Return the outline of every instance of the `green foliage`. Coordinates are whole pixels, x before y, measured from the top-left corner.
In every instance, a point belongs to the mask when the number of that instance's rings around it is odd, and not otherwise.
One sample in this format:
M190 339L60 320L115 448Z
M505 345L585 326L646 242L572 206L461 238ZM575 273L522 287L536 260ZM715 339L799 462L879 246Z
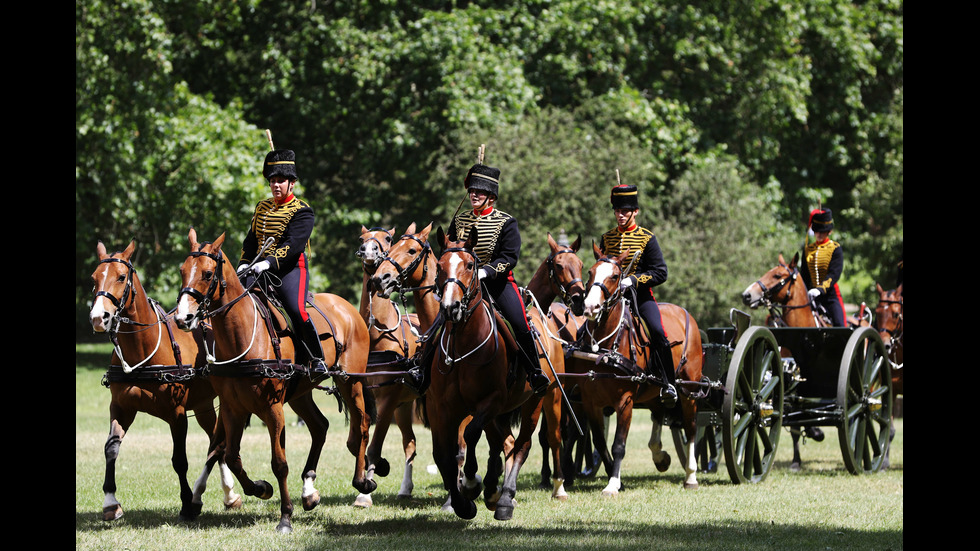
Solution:
M313 245L314 287L357 300L360 276L353 254L360 225L405 228L410 222L446 224L461 195L459 184L482 142L505 175L501 208L518 215L527 245L518 277L526 279L543 254L545 232L563 229L588 241L612 224L605 205L616 169L647 193L646 214L675 256L664 298L691 301L711 319L732 303L731 290L775 257L781 241L800 237L807 212L819 203L833 208L847 256L844 285L856 301L865 299L870 281L892 279L903 241L903 2L891 0L855 3L842 0L699 2L620 0L411 2L348 0L317 2L131 0L115 3L76 1L76 299L84 311L95 240L120 249L133 237L141 243L138 263L145 281L165 303L172 292L187 230L192 224L207 240L228 231L231 244L241 239L254 203L267 192L257 170L267 146L261 130L271 128L276 146L298 151L301 195L318 213ZM704 257L678 254L696 242L722 249ZM728 242L715 237L722 227L740 241ZM741 217L748 203L756 214ZM689 292L673 286L684 279Z

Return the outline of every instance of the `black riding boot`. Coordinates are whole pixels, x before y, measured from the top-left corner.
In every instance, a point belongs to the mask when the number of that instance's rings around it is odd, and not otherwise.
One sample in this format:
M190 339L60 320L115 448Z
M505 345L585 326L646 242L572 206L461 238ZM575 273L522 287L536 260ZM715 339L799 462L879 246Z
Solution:
M420 396L424 395L430 382L430 372L438 344L438 337L443 323L441 313L436 319L427 334L423 346L421 359L419 364L413 365L406 373L403 382Z
M328 370L324 360L324 354L318 332L312 319L309 319L299 324L299 330L303 345L307 352L311 377L318 375L325 375Z
M547 389L551 382L549 378L543 372L540 366L540 360L533 340L533 336L528 331L514 335L521 349L519 353L518 361L522 366L526 373L528 382L536 395L542 395Z
M666 409L671 409L676 405L677 395L675 384L674 368L672 355L668 344L664 343L663 345L655 349L652 354L655 366L660 371L660 375L666 386L662 388L661 393L662 403Z

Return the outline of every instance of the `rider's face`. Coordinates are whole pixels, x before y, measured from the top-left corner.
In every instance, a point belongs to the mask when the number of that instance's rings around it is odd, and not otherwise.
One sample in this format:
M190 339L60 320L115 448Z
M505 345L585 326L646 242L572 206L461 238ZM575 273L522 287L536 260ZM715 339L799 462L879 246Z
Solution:
M638 209L614 209L614 212L618 227L623 230L627 229L633 225L635 221L635 217L638 212Z
M281 201L287 198L292 192L295 181L291 181L282 176L273 176L269 181L272 194L277 201Z

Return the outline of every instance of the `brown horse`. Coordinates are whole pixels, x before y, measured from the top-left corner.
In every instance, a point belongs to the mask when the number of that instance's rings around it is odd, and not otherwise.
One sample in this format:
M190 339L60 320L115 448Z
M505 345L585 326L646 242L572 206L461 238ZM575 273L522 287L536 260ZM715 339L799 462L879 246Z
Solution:
M577 255L581 242L580 236L571 244L561 245L548 233L549 254L539 266L525 287L539 305L548 305L548 317L557 325L557 331L545 336L563 346L570 346L575 342L579 328L585 324L585 317L572 313L573 308L581 311L584 299L583 263ZM570 415L566 415L566 426L557 429L564 439L564 456L561 462L554 461L555 479L559 469L578 468L585 462L592 462L591 445L588 441L588 434L582 435L572 431L567 422L574 415L581 415L579 408L573 408ZM547 488L553 486L553 475L547 451L552 449L551 438L552 430L546 417L542 422L542 429L539 433L539 440L543 453L540 487ZM571 458L574 446L576 453L574 463ZM575 429L589 430L588 426Z
M501 459L512 413L532 396L523 370L510 368L519 350L503 319L484 299L477 272L479 268L473 249L477 243L477 232L471 232L466 241L450 241L439 227L438 240L443 249L437 264L436 288L440 298L440 309L445 325L435 336L436 351L431 369L430 386L423 400L425 419L431 428L434 459L450 497L450 503L457 516L470 520L477 514L474 500L481 490L477 472L476 446L482 434L486 434L490 452L484 483L486 487L484 499L499 521L511 518L520 459L516 458L507 472ZM473 417L463 430L466 450L461 479L457 458L459 429L468 417ZM501 490L497 491L497 481L502 474L504 478Z
M899 285L896 289L886 291L876 282L876 288L879 295L879 301L876 307L876 325L885 345L891 367L892 377L893 396L903 395L903 377L904 316L903 285Z
M643 327L637 316L630 313L620 286L622 275L621 263L627 258L628 251L616 257L604 255L594 242L592 248L596 262L589 270L584 312L589 319L578 338L579 348L572 353L568 371L593 380L579 383L583 406L588 416L596 449L600 452L609 480L601 494L608 496L617 495L622 485L621 468L634 407L650 408L653 427L649 444L654 463L660 472L666 471L670 464L670 456L663 448L661 433L668 416L678 415L686 438L683 449L684 488L694 489L698 488L695 448L697 429L697 390L700 386L702 365L701 332L694 318L681 307L665 303L659 305L664 328L671 345L678 395L677 406L668 411L663 405L659 392L666 382L645 372L653 361ZM606 443L603 427L603 410L612 406L616 416L616 429L611 455Z
M359 247L356 255L362 260L363 276L360 313L368 326L371 342L371 352L380 357L376 363L373 359L368 366L368 372L390 373L394 370L404 369L404 361L414 356L418 347L418 318L416 314L401 315L396 304L390 298L377 296L371 279L391 247L394 230L368 229L362 226ZM386 477L390 471L390 464L382 455L383 445L393 418L400 430L405 458L404 474L398 494L398 498L410 498L413 490L412 471L416 450L416 437L413 427L413 405L417 394L407 386L390 380L376 385L373 389L378 414L373 435L367 450L367 471L370 479L375 474ZM360 507L370 507L373 503L371 495L363 493L357 496L354 505Z
M700 330L692 316L682 308L665 302L659 305L665 331L671 344L678 393L678 405L669 412L663 406L659 393L665 382L645 372L653 360L642 332L642 326L630 312L620 288L622 276L621 264L627 256L628 251L617 257L604 255L593 242L593 251L597 262L590 270L583 312L590 318L579 338L580 349L575 351L567 361L568 371L593 380L579 383L583 406L589 420L595 445L602 457L609 479L603 495L617 495L621 487L621 468L634 407L651 408L654 426L650 444L655 465L661 473L669 467L671 457L663 449L660 433L667 414L679 414L685 436L683 465L685 472L684 488L697 489L695 445L697 428L697 396L695 389L700 386L703 357ZM603 409L612 406L618 419L611 455L605 441L603 427Z
M886 291L876 282L876 288L879 295L879 301L875 310L875 317L876 327L883 340L891 370L893 406L891 411L895 411L894 402L899 395L903 395L904 368L904 314L903 283L895 289ZM883 463L883 468L888 468L890 464L890 445ZM894 438L894 425L891 429L891 438Z
M103 520L110 521L122 518L123 510L116 496L115 465L122 441L139 411L160 418L169 425L173 444L172 466L179 478L182 520L194 520L203 508L201 498L215 460L209 460L192 490L187 481L188 464L186 455L187 411L193 411L196 421L209 437L209 456L221 443L221 435L216 433L215 392L210 382L198 375L205 362L203 332L186 333L178 330L158 303L147 295L131 262L136 246L132 241L124 251L109 254L100 241L97 246L98 265L92 275L94 296L90 319L94 332L108 334L114 345L114 351L104 383L110 390L110 432L105 446L106 464L104 490ZM225 506L229 508L241 507L241 497L233 491L229 477L223 476ZM220 470L227 471L226 465L221 461Z
M743 303L753 309L764 306L771 311L766 324L773 327L825 327L829 324L812 306L807 294L805 283L799 273L799 254L798 252L788 264L780 253L777 264L744 290L742 294ZM793 471L800 471L802 463L800 449L801 430L796 428L790 430L793 441L793 457L790 468ZM805 427L802 431L818 442L823 440L825 434L817 427ZM790 357L792 352L782 347L781 352L782 357Z
M263 314L263 303L239 281L234 265L222 253L224 233L213 242L198 243L196 233L192 228L189 233L190 254L181 266L183 287L179 294L176 316L177 325L186 330L193 330L203 317L210 317L215 335L215 347L209 376L220 399L219 419L228 438L224 457L246 494L269 500L275 490L267 481L248 479L239 454L244 428L251 413L260 418L268 428L272 449L272 470L279 482L281 518L276 530L290 533L293 508L286 481L288 469L285 453L285 427L283 405L288 402L310 430L312 442L306 465L302 472L304 510L310 510L319 503L319 493L315 488L316 468L329 424L314 401L311 391L320 377L313 378L305 367L293 363L297 349L289 336L280 339L271 319ZM350 417L350 431L346 446L355 458L353 485L360 493L371 493L377 484L366 475L365 459L371 419L367 411L372 396L364 393L361 377L346 377L365 373L370 343L366 325L354 307L336 295L321 293L313 296L311 315L323 342L324 361L329 367Z

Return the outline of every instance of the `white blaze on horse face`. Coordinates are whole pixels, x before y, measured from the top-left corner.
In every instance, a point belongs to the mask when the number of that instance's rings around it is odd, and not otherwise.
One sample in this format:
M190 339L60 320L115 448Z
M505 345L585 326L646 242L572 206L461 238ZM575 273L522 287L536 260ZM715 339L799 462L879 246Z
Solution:
M452 253L449 259L449 267L447 271L447 279L457 279L459 268L464 262L458 253ZM454 304L461 299L453 299L450 295L455 295L455 293L451 293L447 290L455 288L457 287L455 285L443 290L442 303L442 307L446 309L452 308Z
M108 318L105 306L106 297L98 296L93 302L90 312L90 321L95 332L105 332L107 328L105 324ZM108 265L104 265L101 273L99 279L101 283L100 287L93 290L93 294L102 291L106 291L105 286L108 280Z
M180 325L182 321L192 317L191 328L192 329L196 328L197 319L196 318L196 307L192 312L190 302L191 298L188 293L182 293L179 298L176 309L175 318ZM195 263L191 268L187 281L192 281L195 279L197 271L197 267Z
M601 309L604 298L602 290L599 286L594 285L589 288L588 294L585 300L585 315L592 317L598 314ZM614 266L610 263L604 262L596 267L594 283L601 285L608 279L612 277Z

